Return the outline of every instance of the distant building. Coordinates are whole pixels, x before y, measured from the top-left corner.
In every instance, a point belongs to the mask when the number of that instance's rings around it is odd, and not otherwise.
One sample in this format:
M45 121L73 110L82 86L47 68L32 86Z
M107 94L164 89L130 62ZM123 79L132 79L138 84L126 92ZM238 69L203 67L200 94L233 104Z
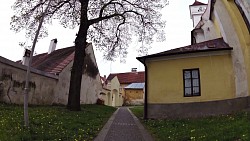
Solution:
M131 83L131 84L127 86L124 88L125 94L125 101L126 105L143 105L144 101L143 103L144 97L144 87L145 83Z
M145 72L143 71L138 72L136 68L132 68L131 71L132 72L118 73L113 73L109 74L108 78L107 76L106 84L108 88L110 87L110 83L112 79L113 79L116 75L121 85L120 86L120 91L124 97L124 88L130 84L133 83L144 83L145 81Z
M143 71L138 72L136 68L132 68L131 71L132 72L118 73L111 73L107 78L106 83L105 83L107 88L109 89L111 86L111 80L115 77L117 77L120 84L119 87L119 91L124 98L125 104L127 98L125 94L125 87L126 87L131 84L134 83L144 83L145 81L145 72Z

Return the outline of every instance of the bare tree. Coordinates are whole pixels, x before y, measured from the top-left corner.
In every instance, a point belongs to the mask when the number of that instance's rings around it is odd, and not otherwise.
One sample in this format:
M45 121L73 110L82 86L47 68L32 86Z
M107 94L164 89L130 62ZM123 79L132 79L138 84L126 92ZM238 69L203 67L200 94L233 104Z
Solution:
M43 24L39 37L39 39L48 35L46 27L55 19L59 20L64 27L74 28L79 26L79 28L75 41L75 55L71 75L68 101L67 108L71 110L80 110L80 93L84 59L85 55L85 49L87 44L87 40L92 42L96 47L98 49L104 52L104 57L108 60L112 60L117 57L126 57L128 45L134 36L141 45L138 50L140 53L145 53L154 39L164 40L164 34L163 30L165 23L161 19L161 15L160 10L169 2L166 0L52 0ZM15 14L12 18L11 25L11 29L17 32L24 30L26 31L26 37L32 40L39 22L39 20L42 16L44 10L48 3L47 0L16 0L13 7Z

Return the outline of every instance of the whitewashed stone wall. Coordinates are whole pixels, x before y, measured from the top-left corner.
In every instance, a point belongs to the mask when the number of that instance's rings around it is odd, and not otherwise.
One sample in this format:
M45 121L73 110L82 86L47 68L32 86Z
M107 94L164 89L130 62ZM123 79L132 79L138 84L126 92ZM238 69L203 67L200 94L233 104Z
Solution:
M42 105L61 104L66 105L68 100L68 94L69 90L71 69L73 62L71 62L67 67L63 69L59 75L54 75L50 74L34 69L32 69L30 84L31 84L31 88L29 94L29 104ZM23 104L23 92L24 84L26 73L26 66L20 64L6 59L0 56L0 102L12 103L19 104ZM102 87L99 72L95 78L91 77L86 74L82 75L81 95L80 100L81 104L95 104L101 91L102 91ZM86 53L88 53L96 66L95 58L92 46L86 49Z
M22 104L23 102L23 91L25 83L26 70L26 66L13 62L2 57L0 57L0 101L3 102L9 103ZM57 76L49 74L47 74L38 70L32 69L31 70L31 77L30 84L31 88L29 94L29 102L30 104L43 105L50 105L53 103L54 97L54 87L56 87L56 85L58 78Z

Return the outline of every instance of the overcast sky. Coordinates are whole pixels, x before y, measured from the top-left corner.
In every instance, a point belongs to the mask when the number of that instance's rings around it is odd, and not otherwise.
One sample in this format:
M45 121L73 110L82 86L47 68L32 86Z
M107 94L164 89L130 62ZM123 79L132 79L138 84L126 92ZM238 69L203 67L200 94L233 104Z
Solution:
M149 54L156 53L170 49L185 46L191 44L191 40L192 20L190 19L189 6L196 0L169 0L169 5L164 8L162 12L163 14L163 19L167 21L165 30L166 34L166 41L161 43L155 42L152 47L149 51ZM0 7L0 41L1 45L0 50L0 56L4 57L10 60L15 61L22 59L23 53L23 48L19 46L19 42L26 41L24 34L20 33L15 34L14 32L10 30L10 19L13 13L11 6L16 0L8 0L6 1L2 1ZM120 63L119 57L116 62L110 62L103 59L101 53L95 50L96 58L99 70L101 75L109 75L109 73L116 73L127 72L131 71L131 68L138 68L139 71L144 71L144 66L140 62L135 59L138 55L135 48L140 44L135 42L130 44L129 49L129 53L126 60L126 63ZM56 38L58 39L58 41L56 49L68 47L74 45L73 42L78 29L71 30L64 28L60 25L59 26L55 21L52 26L49 27L49 34L46 38L39 40L36 46L35 53L40 54L48 51L50 40ZM207 3L207 0L199 0L202 2Z

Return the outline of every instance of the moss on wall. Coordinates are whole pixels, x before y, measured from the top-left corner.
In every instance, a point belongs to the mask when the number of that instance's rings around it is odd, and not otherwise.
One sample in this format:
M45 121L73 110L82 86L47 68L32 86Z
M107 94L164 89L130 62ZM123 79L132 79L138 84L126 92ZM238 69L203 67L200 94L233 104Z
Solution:
M2 74L0 78L0 81L11 80L12 80L12 75L10 74L5 74L3 70L2 73Z
M24 88L25 86L25 81L21 82L14 80L13 83L13 87L15 87L20 88L18 87ZM34 88L35 90L36 86L36 83L34 82L29 81L29 86L30 88Z
M11 81L13 83L12 87L20 88L20 86L23 90L25 86L25 81L19 82L21 81L13 80L13 79L11 71L4 69L2 69L2 73L0 77L0 82L4 83L2 82L7 81ZM29 81L29 87L35 89L36 87L36 83L34 82Z
M97 67L91 58L90 54L86 54L84 62L83 69L84 71L83 72L92 78L96 78L96 77L99 72L98 68Z
M4 93L4 89L2 81L0 81L0 95L3 95Z

